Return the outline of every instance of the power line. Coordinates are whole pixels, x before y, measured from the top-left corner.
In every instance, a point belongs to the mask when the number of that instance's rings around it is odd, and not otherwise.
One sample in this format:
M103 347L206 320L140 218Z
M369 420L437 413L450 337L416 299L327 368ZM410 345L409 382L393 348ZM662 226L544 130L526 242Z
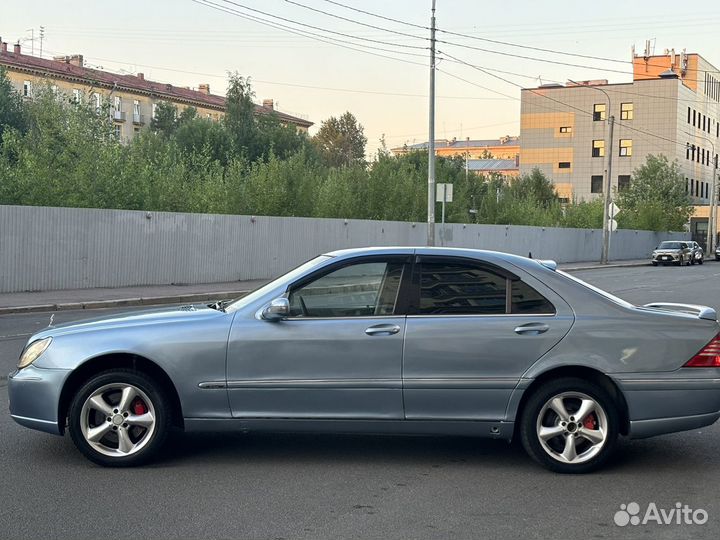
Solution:
M273 81L252 78L253 81L257 83L307 89L359 94L404 97L416 97L428 98L427 94L421 94L401 92L388 92L360 89L355 89L304 84ZM228 76L215 73L200 72L147 64L131 62L127 61L93 56L86 56L86 58L102 62L110 62L129 66L133 67L136 66L164 71L215 78L226 80ZM438 99L483 101L492 100L502 100L499 98L473 96L437 95ZM66 55L66 53L58 51L50 50L45 50L54 55Z
M329 12L292 0L284 0L288 3L323 15L341 20L373 29L421 40L429 41L429 38L406 33L381 27L345 17Z
M498 40L437 28L437 31L445 34L512 47L566 56L624 64L628 62L619 59L564 51L521 44ZM560 65L620 73L625 74L635 74L630 72L598 67L567 63L546 59L531 57L476 47L469 45L437 40L440 43L455 46L468 48L484 52L535 61L552 63ZM422 25L411 23L347 5L333 0L322 0L328 3L370 16L421 29L428 30L430 29ZM720 73L720 70L694 70L698 72ZM665 67L665 64L652 64L647 64L654 67ZM357 21L350 21L359 24L364 24Z
M233 5L242 9L261 14L265 16L284 21L295 25L307 27L312 29L337 35L347 38L372 42L389 46L409 48L419 50L428 50L429 47L413 45L395 43L369 38L362 38L353 35L324 28L300 22L254 8L246 6L232 0L219 0L224 3Z
M371 55L401 62L426 67L422 63L373 52L357 48L360 47L365 47L397 54L402 54L416 56L425 56L402 51L389 51L369 45L353 43L350 45L346 42L327 36L317 37L320 35L307 31L289 27L280 23L269 21L219 5L209 0L191 0L192 2L226 13L267 26L278 29L318 41Z
M457 58L450 56L464 64L485 74L522 89L557 103L567 108L570 108L588 116L593 116L593 113L566 103L539 92L534 89L525 89L520 85L514 82L491 73L479 66L474 65ZM616 120L617 124L624 127L629 130L637 132L669 142L683 147L687 144L651 132L640 129L622 122L621 120Z

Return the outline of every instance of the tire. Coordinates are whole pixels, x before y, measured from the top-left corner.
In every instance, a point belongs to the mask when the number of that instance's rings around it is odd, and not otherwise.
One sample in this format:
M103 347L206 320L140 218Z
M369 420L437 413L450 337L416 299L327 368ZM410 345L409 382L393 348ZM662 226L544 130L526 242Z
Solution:
M163 445L171 427L172 411L166 392L144 373L127 369L111 369L95 375L82 386L72 399L69 410L68 427L73 442L84 456L99 465L111 467L126 467L140 465L156 457ZM124 396L126 404L121 403Z
M538 387L530 396L523 408L520 419L520 435L523 446L528 454L537 462L553 472L568 474L581 474L593 471L603 466L616 448L619 430L619 416L616 405L609 393L601 386L589 380L568 377L551 381ZM576 421L574 413L578 411L582 400L589 400L594 403L595 408L590 410L581 421ZM550 405L556 399L561 399L565 413L566 425L561 425L561 417ZM568 444L572 444L576 456L569 461L561 455L568 449ZM547 435L542 442L540 435L541 428L546 428ZM597 439L595 443L584 436L577 436L584 433ZM572 452L568 452L568 456L572 456ZM603 440L597 440L601 435Z
M698 264L701 265L704 263L704 258L701 258L698 260Z
M652 261L651 265L652 264L654 266L658 266L658 263L656 261Z
M717 256L716 254L715 259L716 261L720 261L720 256Z
M690 261L690 265L694 265L695 264L695 260L694 256L691 256Z

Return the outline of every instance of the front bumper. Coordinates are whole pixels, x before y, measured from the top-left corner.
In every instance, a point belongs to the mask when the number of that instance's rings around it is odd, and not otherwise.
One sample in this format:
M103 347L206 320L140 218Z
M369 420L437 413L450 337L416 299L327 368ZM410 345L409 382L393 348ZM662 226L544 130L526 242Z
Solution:
M17 423L26 427L53 434L61 435L65 427L58 424L58 409L61 391L64 383L71 371L69 370L39 368L32 365L21 370L11 373L8 379L8 390L11 416Z
M662 434L695 429L710 425L720 419L720 379L716 370L702 370L708 377L703 377L698 368L685 368L672 373L638 374L626 374L616 379L625 397L628 406L629 420L629 434L631 438L644 438Z
M662 263L666 263L677 262L680 260L680 254L669 254L666 253L662 254L652 254L652 262Z

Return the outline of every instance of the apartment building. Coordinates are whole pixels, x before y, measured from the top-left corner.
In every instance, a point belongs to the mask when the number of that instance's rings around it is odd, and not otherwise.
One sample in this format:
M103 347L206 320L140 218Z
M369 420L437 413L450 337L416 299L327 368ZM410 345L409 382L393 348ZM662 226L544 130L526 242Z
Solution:
M31 99L38 88L49 84L53 91L77 102L89 102L101 110L108 106L115 128L116 135L123 140L129 140L145 126L149 124L159 103L165 101L173 103L180 111L193 106L200 117L209 118L216 121L223 117L225 112L225 97L211 93L209 84L199 84L197 90L145 79L143 72L132 75L115 73L86 67L82 55L56 57L51 60L23 54L19 44L14 45L11 52L8 45L0 39L0 67L4 67L12 84L24 98ZM264 100L262 105L256 105L256 114L277 114L281 122L294 126L305 133L312 124L309 120L275 110L273 100Z
M546 85L521 90L520 174L525 174L537 167L553 180L561 198L568 200L589 200L601 196L604 190L608 153L612 153L612 192L621 191L630 185L633 170L645 163L647 154L662 154L678 162L685 178L687 192L698 205L708 205L714 162L720 149L720 72L700 55L667 51L662 55L633 55L633 82L609 84L607 80L569 81L564 85ZM614 131L611 146L608 119L614 116ZM702 228L703 224L700 219L695 227Z
M519 137L506 135L497 139L456 139L440 139L435 141L435 150L436 156L447 157L467 157L471 159L493 159L514 160L520 153ZM395 155L403 155L413 151L428 150L428 142L419 143L392 148L391 152Z

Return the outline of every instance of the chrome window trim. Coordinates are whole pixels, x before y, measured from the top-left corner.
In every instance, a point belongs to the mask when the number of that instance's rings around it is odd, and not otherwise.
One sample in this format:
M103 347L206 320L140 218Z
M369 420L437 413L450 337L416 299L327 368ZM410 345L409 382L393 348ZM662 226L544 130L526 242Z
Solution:
M480 318L497 317L513 317L517 318L538 317L552 317L557 316L557 313L524 314L512 313L505 313L503 314L426 314L418 315L420 314L407 315L407 318L436 318L440 317L447 318L459 318L476 317Z
M396 319L405 318L406 315L365 315L361 316L353 316L331 317L287 317L280 322L297 321L307 321L330 320L364 320L387 319Z

